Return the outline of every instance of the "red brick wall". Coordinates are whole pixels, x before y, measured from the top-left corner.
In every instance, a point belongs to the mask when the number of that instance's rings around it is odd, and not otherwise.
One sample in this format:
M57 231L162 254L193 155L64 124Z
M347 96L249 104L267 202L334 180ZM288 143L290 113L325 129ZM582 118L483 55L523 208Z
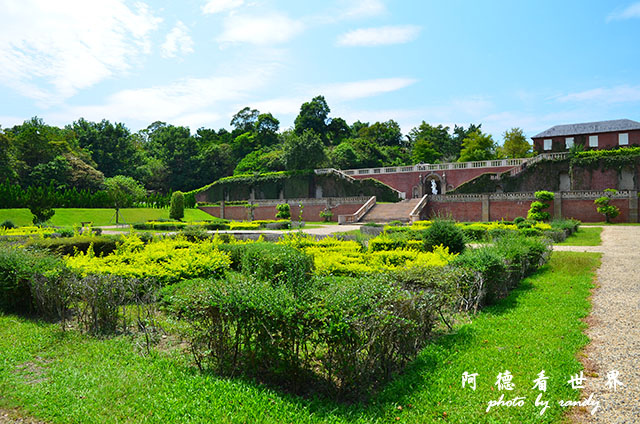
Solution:
M485 173L491 173L504 172L514 167L506 166L504 167L480 168L454 169L455 170L436 171L406 172L383 174L352 175L355 178L361 179L368 178L373 178L398 190L406 193L407 198L411 198L413 193L413 187L418 185L420 176L424 177L433 173L437 174L442 178L444 173L447 186L451 185L453 190L463 183ZM428 192L430 187L425 187Z
M581 169L574 169L573 180L574 190L603 190L607 188L618 188L618 171L609 169L609 170L579 168Z
M508 220L512 220L518 217L522 217L526 218L530 207L531 201L499 201L489 201L489 221ZM549 202L550 206L546 211L549 211L553 216L553 201Z
M482 201L458 202L445 202L429 201L428 216L432 217L437 214L448 215L459 221L482 221ZM562 199L562 214L564 218L574 218L584 222L604 222L604 215L597 213L593 199ZM503 219L511 220L519 216L526 217L531 201L504 200L496 201L489 201L489 217L491 221ZM620 210L620 215L612 222L629 222L629 199L612 199L610 204L617 206ZM550 206L547 210L553 218L554 212L554 201L550 201Z
M225 218L232 220L248 220L248 209L243 206L225 206ZM324 220L318 214L325 209L325 205L305 205L303 211L303 220L315 222ZM333 216L331 220L337 222L339 215L354 214L364 204L342 204L332 208ZM254 219L259 220L275 219L276 210L275 206L260 206L254 209ZM198 208L215 217L220 217L220 207L200 207ZM299 215L299 206L291 204L291 215L293 220L297 220Z
M443 215L446 216L450 215L457 221L482 221L482 201L458 202L429 202L428 204L428 216L431 217Z
M618 133L629 133L629 146L634 145L640 145L640 130L634 130L632 131L613 132L596 134L593 135L598 135L598 149L609 149L619 147ZM564 136L560 137L551 137L553 146L552 151L566 151L565 146L565 138L570 136ZM543 140L550 137L544 137L542 138L533 138L534 146L534 150L541 153L544 153L543 147ZM589 134L579 136L584 137L585 143L585 147L589 150Z
M581 199L564 199L563 201L562 208L563 216L567 218L573 218L585 222L601 222L605 220L604 215L598 213L593 200ZM620 215L611 221L615 222L629 222L629 199L611 199L610 204L617 206L620 210Z

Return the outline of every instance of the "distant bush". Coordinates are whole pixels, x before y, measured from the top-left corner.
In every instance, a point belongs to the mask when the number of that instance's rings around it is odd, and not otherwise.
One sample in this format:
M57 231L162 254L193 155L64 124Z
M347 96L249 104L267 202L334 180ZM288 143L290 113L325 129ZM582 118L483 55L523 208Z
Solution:
M443 219L434 219L429 227L424 232L424 242L426 251L432 251L434 246L442 245L448 248L451 253L459 253L464 251L465 247L465 238L461 229L457 227L454 221Z
M172 194L169 215L170 219L181 220L184 216L184 196L181 191L177 191Z
M275 217L279 219L284 219L289 220L291 217L290 205L287 203L282 203L284 204L279 204L275 207L277 211Z

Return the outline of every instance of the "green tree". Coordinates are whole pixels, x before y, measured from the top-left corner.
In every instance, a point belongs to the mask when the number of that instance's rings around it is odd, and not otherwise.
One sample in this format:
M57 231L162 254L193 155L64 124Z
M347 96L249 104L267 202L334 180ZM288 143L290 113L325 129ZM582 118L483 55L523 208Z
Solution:
M607 223L610 223L612 219L617 217L620 213L619 207L610 204L611 197L619 192L615 189L605 189L605 195L595 200L594 203L596 207L597 212L604 215Z
M326 159L326 155L323 144L319 136L311 130L307 130L300 135L289 133L284 136L283 155L285 165L288 170L302 170L318 168Z
M530 156L532 150L532 146L527 140L521 128L512 128L504 133L503 137L504 141L503 146L499 149L501 156L509 158L524 158Z
M259 114L255 127L257 142L260 147L266 147L277 143L278 141L279 120L273 117L271 113L264 114Z
M496 144L490 135L482 133L480 130L476 130L468 135L463 141L463 148L460 154L459 162L476 161L481 161L494 159L496 156Z
M28 207L33 215L32 222L36 225L40 225L50 220L54 216L55 212L52 204L52 200L49 194L53 187L39 186L37 187L30 187L28 191Z
M257 123L259 119L260 114L258 110L245 107L235 114L232 118L230 125L234 127L234 132L236 135L248 132L254 132Z
M455 161L457 158L460 150L455 144L453 139L449 133L449 127L444 127L441 125L433 126L424 121L417 127L412 129L408 136L411 143L413 146L421 140L425 140L431 143L431 147L440 154L438 157L429 161L431 162L440 159L447 161Z
M181 191L177 191L172 194L171 198L170 209L169 215L170 219L178 220L182 220L184 217L184 195Z
M338 117L336 118L332 118L330 122L327 127L329 143L333 145L337 145L345 139L350 137L352 133L351 129L344 119Z
M121 208L130 206L135 202L145 197L146 191L137 181L130 177L120 175L105 179L104 185L110 200L116 212L116 224L119 224L119 212Z
M390 120L385 122L377 122L372 125L361 128L358 133L358 137L368 140L380 146L399 146L403 144L403 138L401 129L398 123L394 120Z
M15 170L16 165L15 150L15 144L12 138L10 138L10 134L6 133L0 128L0 181L3 182L8 181L13 183L17 182L18 176Z
M459 158L462 148L465 137L466 138L471 134L477 131L481 131L481 124L476 125L471 123L466 129L462 126L454 126L453 134L451 138L451 148L449 152L449 156L444 159L450 161L455 161Z
M136 139L125 125L121 123L113 124L106 119L99 122L90 122L82 118L66 128L73 130L77 137L80 147L91 152L91 157L100 171L107 177L122 175L135 176L138 167L143 165L143 157L142 146L136 143Z
M327 133L329 120L328 116L330 112L330 109L326 102L324 96L315 96L310 102L306 102L301 105L300 111L294 122L294 130L296 134L301 135L306 131L309 130L313 131L324 139Z
M411 156L411 159L414 164L421 163L433 163L437 161L440 157L441 153L435 149L433 143L428 139L424 139L420 138L413 145Z

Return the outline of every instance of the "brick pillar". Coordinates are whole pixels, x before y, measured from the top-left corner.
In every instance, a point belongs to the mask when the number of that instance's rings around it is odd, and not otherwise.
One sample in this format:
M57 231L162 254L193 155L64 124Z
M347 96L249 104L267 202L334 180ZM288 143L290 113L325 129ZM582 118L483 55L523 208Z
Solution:
M554 219L562 219L562 192L557 192L555 193L554 194Z
M225 219L225 202L223 198L220 203L220 217L221 219Z
M486 194L482 196L482 221L485 221L483 222L489 221L490 213L490 207L489 196L490 195Z
M638 219L638 192L634 190L631 190L629 196L629 220L631 223L635 223L639 222Z

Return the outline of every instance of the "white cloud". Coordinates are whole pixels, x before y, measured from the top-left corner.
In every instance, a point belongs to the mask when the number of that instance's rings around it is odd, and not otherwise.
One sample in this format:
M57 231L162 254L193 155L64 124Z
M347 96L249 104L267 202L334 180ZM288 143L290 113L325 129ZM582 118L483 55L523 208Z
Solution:
M162 57L167 58L173 58L180 54L187 55L185 54L193 53L193 41L188 32L188 28L179 20L176 25L167 35L165 41L161 47Z
M346 33L338 37L337 44L343 46L374 46L400 44L409 42L417 38L421 29L419 26L411 25L404 25L400 26L388 26L373 28L366 28L354 30Z
M209 0L202 8L203 14L213 14L232 10L238 8L244 4L244 0Z
M350 0L345 2L348 6L343 13L343 17L348 18L364 18L368 17L377 16L386 12L386 8L384 3L380 0L360 0L356 1Z
M265 64L259 69L245 75L223 76L214 76L207 78L188 78L169 84L145 88L122 90L108 97L104 104L70 107L55 117L55 121L69 122L80 117L98 121L105 118L111 120L127 122L148 123L159 120L189 126L193 129L203 126L210 126L221 117L220 110L230 110L233 104L239 100L248 98L253 91L263 86L275 69L275 65Z
M635 18L640 18L640 2L636 2L623 9L618 9L610 14L607 18L607 22L614 20L623 20Z
M88 2L81 0L58 2L43 0L22 0L24 1L3 3L3 22L0 28L0 83L9 86L23 95L37 100L44 105L60 102L74 95L77 91L91 86L113 75L127 70L138 55L150 52L149 36L161 20L153 16L145 4L137 3L135 9L131 9L121 0L106 0L98 2Z
M559 96L555 99L561 102L581 102L604 103L612 104L613 103L625 103L640 102L640 86L621 85L619 86L608 88L597 88L575 93Z
M234 15L227 18L224 22L224 28L223 32L216 40L221 43L247 43L259 45L269 45L286 42L295 36L303 30L304 26L302 22L294 20L280 13L273 13L263 16L244 16Z

